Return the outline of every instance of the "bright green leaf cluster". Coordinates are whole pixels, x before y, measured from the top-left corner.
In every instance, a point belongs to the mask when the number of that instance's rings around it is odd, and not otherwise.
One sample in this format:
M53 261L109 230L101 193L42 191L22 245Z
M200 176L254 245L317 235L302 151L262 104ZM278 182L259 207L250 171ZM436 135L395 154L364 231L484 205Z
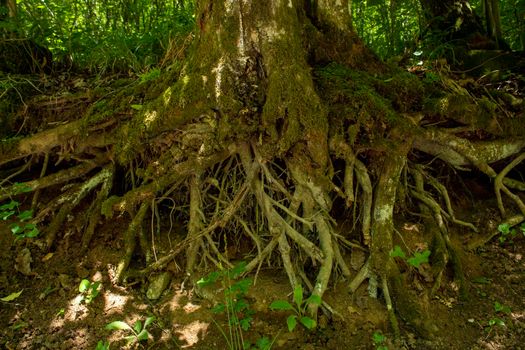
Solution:
M391 252L390 251L390 256L394 258L398 257L406 261L410 265L418 269L422 264L428 263L431 252L427 249L421 252L415 252L412 256L408 258L403 250L402 250L397 244Z
M297 285L294 289L293 298L294 305L284 300L277 300L271 303L270 309L276 311L292 311L293 313L287 317L287 323L288 329L291 333L296 328L298 320L306 328L310 330L315 329L317 325L315 320L305 315L308 305L312 304L321 305L321 298L317 295L311 295L305 300L303 300L303 290L301 285Z
M80 282L78 290L82 295L82 300L80 301L84 301L88 304L89 304L98 296L100 292L99 290L100 282L91 282L86 279L84 279Z
M118 320L110 323L105 326L105 329L110 330L122 330L126 331L131 334L124 337L127 344L139 343L143 341L147 341L151 334L147 330L148 326L154 322L156 318L155 316L148 316L143 324L139 319L134 323L133 327L127 323L123 321ZM108 345L107 345L109 350L109 343Z

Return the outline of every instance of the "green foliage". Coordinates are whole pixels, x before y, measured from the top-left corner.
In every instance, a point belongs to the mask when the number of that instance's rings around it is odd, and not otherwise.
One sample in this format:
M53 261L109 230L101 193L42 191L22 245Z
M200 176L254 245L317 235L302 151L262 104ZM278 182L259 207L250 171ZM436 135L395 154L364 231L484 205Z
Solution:
M320 305L321 301L320 297L316 295L311 295L305 300L303 300L303 291L302 286L298 284L294 289L293 298L294 306L287 301L283 300L277 300L271 303L270 309L276 311L292 311L292 314L289 315L287 319L287 326L290 333L296 328L298 319L303 326L309 330L315 329L317 325L315 320L305 315L307 307L311 304Z
M513 240L518 234L517 230L516 229L511 227L508 223L505 223L498 226L498 230L500 233L499 239L498 239L501 244L508 242L508 243L513 244ZM525 235L525 223L521 223L523 224L519 227L519 229L523 235L524 237Z
M148 326L152 324L156 320L155 316L148 316L143 324L140 320L136 321L132 327L127 323L123 321L118 320L110 323L105 326L105 330L121 330L126 331L129 335L124 337L124 339L128 345L130 344L139 343L143 341L147 341L151 334L147 330ZM107 344L107 345L109 349L109 344Z
M386 338L381 332L377 331L375 333L374 331L372 338L374 345L376 348L376 350L388 350L388 348L385 344L387 339Z
M99 342L98 340L95 350L108 350L110 349L110 345L108 341L104 341L106 342L100 340Z
M494 308L495 312L499 313L510 314L511 312L511 311L510 307L503 305L500 303L496 301L494 304Z
M20 296L23 291L23 290L18 291L20 292L16 292L12 293L5 297L0 298L0 301L7 302L8 302L12 301L16 299Z
M33 218L33 210L20 210L20 202L12 199L10 201L0 205L0 219L4 221L11 219L11 220L15 219L13 223L9 226L12 234L16 237L15 240L26 238L34 238L38 236L40 232L36 225L32 223L27 223L25 222ZM15 191L15 195L31 191L32 189L25 184L21 183L14 183Z
M80 282L78 290L82 294L82 298L81 301L85 301L88 305L89 304L98 296L100 292L99 290L100 282L91 282L86 279L84 279Z
M431 252L427 249L421 252L415 252L411 257L407 258L403 250L397 245L396 245L390 253L390 257L398 257L407 262L411 266L418 268L423 264L428 263Z
M249 330L251 326L255 312L251 307L246 296L253 282L248 278L240 278L245 271L246 265L245 261L240 263L230 269L225 269L218 271L214 271L199 280L197 284L199 288L203 288L215 285L217 283L221 283L224 291L222 296L224 301L219 303L212 308L212 312L216 314L226 314L229 328L227 333L214 319L214 322L228 344L229 349L247 350L269 350L273 343L266 337L259 338L254 346L249 342L244 340L243 333Z
M497 316L501 315L507 315L511 313L511 308L496 301L495 303L494 301L494 311L499 315L493 317L488 321L486 326L485 327L485 331L490 332L492 331L494 327L505 327L505 323L503 319L499 317Z
M11 21L1 22L5 26L10 25L23 36L29 37L49 48L60 63L74 64L78 67L101 73L118 71L123 72L132 71L138 73L144 68L157 63L170 44L171 39L188 35L194 26L194 2L189 0L173 1L124 0L120 2L67 0L55 1L27 0L19 3L18 16L15 23Z
M358 33L368 46L372 48L382 59L398 55L403 54L406 48L412 47L420 31L422 14L418 0L399 1L383 0L357 0L352 2L352 12L354 25Z

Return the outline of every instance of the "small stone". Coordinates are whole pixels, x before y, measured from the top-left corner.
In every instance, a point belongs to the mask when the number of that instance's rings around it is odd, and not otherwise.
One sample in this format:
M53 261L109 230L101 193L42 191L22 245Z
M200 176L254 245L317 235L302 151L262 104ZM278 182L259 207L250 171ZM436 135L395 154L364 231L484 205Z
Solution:
M150 278L150 284L146 293L147 299L154 300L159 299L162 293L168 286L171 279L171 272L164 272Z
M469 318L467 321L470 323L474 323L475 320L473 318Z

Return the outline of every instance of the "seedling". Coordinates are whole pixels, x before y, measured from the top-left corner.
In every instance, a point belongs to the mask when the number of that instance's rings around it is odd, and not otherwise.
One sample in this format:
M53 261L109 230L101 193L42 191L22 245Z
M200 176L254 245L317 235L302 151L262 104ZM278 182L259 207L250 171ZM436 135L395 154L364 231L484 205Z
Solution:
M10 225L10 229L12 233L16 238L15 240L26 238L33 238L38 236L40 232L39 231L35 224L25 222L33 218L33 214L32 210L28 210L20 211L20 203L12 199L10 201L0 205L0 219L4 221L13 217L16 218L15 222ZM15 194L18 194L31 191L31 188L25 184L15 183Z
M485 328L486 331L490 333L495 326L501 327L505 327L505 323L501 318L497 317L493 317L493 318L489 320L486 327ZM509 314L512 312L511 311L510 307L504 305L496 301L494 304L494 309L496 313L501 314Z
M495 302L494 305L494 309L498 314L498 312L508 314L512 313L511 312L511 310L509 306L506 306L498 302Z
M305 315L307 307L311 304L320 305L321 303L321 298L316 295L311 295L305 300L303 300L303 291L302 287L299 283L294 289L293 297L294 305L290 304L288 301L282 300L278 300L271 303L270 308L273 310L290 311L294 312L288 316L287 321L288 330L291 332L297 327L297 319L306 328L310 330L315 329L317 325L315 320Z
M110 345L108 341L105 342L101 340L100 341L99 340L95 349L96 350L108 350L110 349Z
M143 324L138 319L132 327L124 321L115 321L110 323L105 326L105 329L110 330L122 330L132 333L124 338L128 345L141 342L142 341L147 341L151 334L147 331L147 327L155 320L155 316L147 317ZM107 344L107 348L103 347L99 349L109 349L109 344ZM105 345L103 342L101 346ZM98 350L98 343L97 348ZM98 342L101 343L101 341Z
M79 291L82 295L81 302L84 301L88 304L89 304L98 296L100 292L99 290L100 282L91 282L87 279L83 279L80 283L79 287Z
M272 347L275 340L275 338L272 342L268 337L262 337L257 340L255 344L253 345L249 342L248 341L244 342L244 350L270 350Z
M19 207L20 203L12 199L11 201L0 206L0 218L5 221L10 218L14 215L16 217L16 221L10 225L10 230L17 240L24 238L33 238L39 235L39 231L35 224L28 223L24 223L25 221L30 220L33 216L32 210L26 210L19 213Z
M493 329L496 326L501 327L505 327L505 324L503 320L499 318L495 317L491 319L488 322L487 326L485 327L485 331L490 333Z
M253 349L250 343L244 341L243 332L248 331L251 326L255 312L251 307L246 298L248 291L252 284L252 280L248 278L239 279L245 270L246 262L241 262L231 269L227 269L213 272L204 277L197 282L198 288L203 288L214 284L220 282L224 290L224 302L218 303L211 311L216 314L226 314L228 319L228 336L222 327L214 320L216 325L228 344L229 349ZM256 349L266 350L271 348L271 342L268 348L263 337L256 342Z
M429 257L431 253L427 248L421 252L415 252L412 256L408 258L402 249L398 245L397 244L391 252L390 251L390 256L394 258L394 257L398 257L407 262L411 266L418 268L423 264L429 262Z
M501 224L498 226L498 230L500 233L499 239L500 244L503 244L508 241L511 244L513 244L513 240L518 234L518 233L516 229L511 227L508 223L503 223L505 224ZM519 229L524 236L525 236L525 223L523 223L519 228Z
M377 331L373 333L372 339L374 344L376 348L376 350L388 350L388 348L385 344L387 339L381 332Z

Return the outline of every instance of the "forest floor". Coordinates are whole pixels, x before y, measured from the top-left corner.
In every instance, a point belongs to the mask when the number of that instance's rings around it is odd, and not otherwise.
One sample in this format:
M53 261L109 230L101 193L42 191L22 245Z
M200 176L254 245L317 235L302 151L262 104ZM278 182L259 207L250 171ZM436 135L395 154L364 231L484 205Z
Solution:
M161 349L223 349L228 348L219 326L228 334L227 317L210 311L214 304L224 301L225 295L220 286L209 291L210 296L204 299L200 297L191 289L184 289L183 263L174 261L169 268L173 276L170 284L157 301L147 300L145 283L138 281L130 285L119 286L112 283L115 266L122 252L122 232L129 224L123 217L104 224L97 233L87 254L80 257L80 233L75 229L77 218L71 217L60 245L51 255L40 248L38 239L14 242L6 221L0 228L0 298L22 291L18 297L10 301L0 301L0 349L95 349L98 341L109 341L112 349L126 348L124 338L132 334L129 330L107 330L104 326L113 321L123 321L132 326L138 321L144 322L149 316L156 316L149 328L150 338L140 344L132 344L128 348ZM402 340L394 344L384 304L379 300L369 298L365 284L353 295L348 294L347 281L341 280L327 292L324 299L343 319L336 315L329 319L321 313L317 330L311 332L299 327L289 333L286 326L287 313L270 311L269 306L272 301L289 297L290 292L287 278L283 270L262 267L248 293L248 301L255 312L252 327L244 333L245 339L254 342L265 335L274 341L272 349L378 349L382 345L390 349L525 349L525 238L521 235L511 243L499 244L497 237L476 251L461 256L471 295L465 302L457 299L453 282L445 282L435 298L428 300L428 312L437 327L434 335L425 340L401 321ZM88 304L86 296L78 291L82 279L100 283L97 294ZM478 223L490 221L493 210L477 208L473 216L477 216ZM411 284L423 297L428 288L416 275ZM412 222L398 222L399 229L417 230L420 224ZM365 258L355 253L350 265L357 268ZM465 243L469 237L456 234L458 244ZM170 243L158 241L158 247ZM380 334L385 336L380 345Z

